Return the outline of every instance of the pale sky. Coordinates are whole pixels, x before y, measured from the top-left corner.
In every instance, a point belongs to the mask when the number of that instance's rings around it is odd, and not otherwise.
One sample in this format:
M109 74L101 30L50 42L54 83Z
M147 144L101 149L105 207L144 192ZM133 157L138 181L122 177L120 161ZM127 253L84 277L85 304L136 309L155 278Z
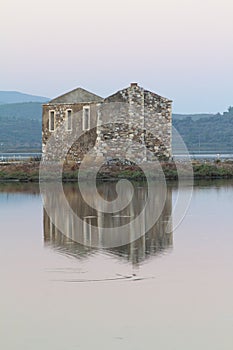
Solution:
M1 0L0 11L1 65L0 90L14 90L32 94L54 97L80 86L104 97L122 88L126 87L132 82L137 82L143 87L174 100L173 109L175 113L223 112L229 105L233 105L233 0L125 0L110 1L104 0L68 0L64 1L56 0Z

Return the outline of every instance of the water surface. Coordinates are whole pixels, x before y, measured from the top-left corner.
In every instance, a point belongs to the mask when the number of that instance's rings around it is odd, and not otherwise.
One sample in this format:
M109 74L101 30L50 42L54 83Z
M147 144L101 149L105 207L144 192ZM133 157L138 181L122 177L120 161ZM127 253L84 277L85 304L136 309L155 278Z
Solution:
M57 202L56 213L67 221L67 236L63 235L53 224L43 208L38 186L31 184L0 184L0 257L1 261L0 268L1 283L0 296L0 348L13 350L90 349L145 349L174 350L218 349L229 350L233 348L233 303L232 299L233 287L233 218L232 214L233 182L229 181L202 182L195 184L193 195L189 210L181 225L174 231L166 232L167 225L177 194L176 186L169 186L166 203L160 219L147 235L130 244L112 249L94 249L75 242L78 233L88 245L92 239L96 239L85 225L80 228L74 227ZM101 225L108 227L123 224L140 211L146 196L146 186L139 184L135 186L136 193L133 206L121 215L115 216L111 214L101 216ZM81 217L97 226L100 226L100 216L83 202L75 185L64 185L64 192L73 210L79 212ZM100 191L111 198L115 196L114 184L102 184Z

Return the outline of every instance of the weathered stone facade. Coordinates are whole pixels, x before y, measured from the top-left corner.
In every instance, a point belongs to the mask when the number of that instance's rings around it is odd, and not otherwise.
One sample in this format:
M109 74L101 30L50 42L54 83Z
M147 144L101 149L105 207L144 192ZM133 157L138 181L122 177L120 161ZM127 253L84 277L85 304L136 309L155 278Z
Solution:
M96 157L101 157L107 160L112 158L129 159L137 163L147 160L153 160L157 158L171 158L172 101L144 89L133 82L131 86L116 93L104 99L98 96L79 88L53 100L43 106L43 155L53 159L53 153L59 156L59 149L62 153L62 145L68 144L71 139L76 141L70 147L66 157L67 161L81 162L85 154L91 150ZM65 125L54 146L57 152L46 153L46 145L50 137L57 128L62 125ZM77 141L75 136L81 134ZM67 120L71 117L71 121Z

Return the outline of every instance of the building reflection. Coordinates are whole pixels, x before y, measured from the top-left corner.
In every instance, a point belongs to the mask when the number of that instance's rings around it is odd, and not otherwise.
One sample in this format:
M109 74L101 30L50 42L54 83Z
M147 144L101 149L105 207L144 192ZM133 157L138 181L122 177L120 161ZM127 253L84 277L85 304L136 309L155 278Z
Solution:
M53 223L44 208L44 241L46 245L51 247L61 253L81 259L96 253L99 249L89 247L93 244L95 246L106 246L105 242L109 237L102 235L102 228L109 228L109 232L114 228L130 223L132 219L141 213L145 205L148 194L146 185L145 184L134 184L134 194L131 202L126 208L118 213L103 213L94 209L85 202L80 192L77 184L67 184L63 186L64 192L67 200L74 213L78 215L82 220L82 224L78 225L74 222L73 217L67 209L63 207L59 195L53 196L51 192L46 197L53 209ZM134 264L138 264L153 256L164 253L168 250L172 248L173 240L171 217L172 205L172 189L168 187L166 199L161 215L153 227L144 235L138 239L134 240L135 233L133 228L129 225L128 234L132 243L126 244L113 248L106 248L105 251L122 259L130 261ZM116 197L116 189L114 183L102 183L98 185L98 191L101 196L108 200L114 200ZM93 195L93 189L87 185L85 189L85 194L94 203L96 199ZM67 231L63 235L56 226L58 222L63 222ZM154 213L145 213L140 225L146 228L147 215L154 215ZM155 201L160 202L160 195L159 191ZM112 233L109 233L110 238ZM83 242L81 244L76 242Z

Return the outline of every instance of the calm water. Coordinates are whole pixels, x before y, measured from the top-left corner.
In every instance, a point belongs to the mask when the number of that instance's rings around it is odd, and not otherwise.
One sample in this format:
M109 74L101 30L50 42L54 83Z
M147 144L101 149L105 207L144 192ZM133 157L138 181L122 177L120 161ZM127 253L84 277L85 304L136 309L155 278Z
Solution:
M233 350L233 217L232 213L233 193L233 181L217 182L202 182L195 184L191 204L186 216L180 226L174 231L166 232L168 220L177 196L177 188L172 186L168 187L167 200L159 220L146 236L130 244L112 249L93 249L74 242L79 234L87 245L98 238L86 226L85 222L92 222L101 234L100 220L104 227L113 227L123 225L140 212L147 194L147 188L141 184L135 185L135 197L131 206L123 213L117 216L110 213L100 217L96 211L85 205L75 185L64 185L64 191L72 209L84 219L84 227L77 228L65 214L58 197L54 205L55 215L67 223L67 236L62 235L49 218L43 208L38 186L31 184L0 184L0 257L1 261L0 268L1 283L0 294L0 349L18 350L111 349L205 350ZM100 193L109 199L115 198L114 184L102 184L99 189Z

